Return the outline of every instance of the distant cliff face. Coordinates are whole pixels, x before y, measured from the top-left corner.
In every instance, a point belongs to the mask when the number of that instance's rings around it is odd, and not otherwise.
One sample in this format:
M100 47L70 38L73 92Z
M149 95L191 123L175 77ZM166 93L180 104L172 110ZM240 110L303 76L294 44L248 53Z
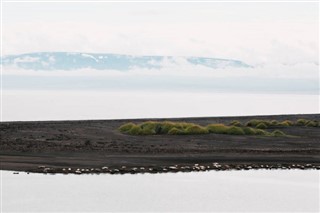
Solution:
M41 70L66 70L85 69L85 68L101 70L118 70L123 71L135 68L148 68L159 69L168 64L186 64L197 65L212 68L246 68L251 66L241 61L236 60L198 57L185 57L163 56L135 56L127 55L109 54L87 53L52 52L42 52L40 53L29 53L25 54L4 56L2 60L3 65L14 66L24 69Z

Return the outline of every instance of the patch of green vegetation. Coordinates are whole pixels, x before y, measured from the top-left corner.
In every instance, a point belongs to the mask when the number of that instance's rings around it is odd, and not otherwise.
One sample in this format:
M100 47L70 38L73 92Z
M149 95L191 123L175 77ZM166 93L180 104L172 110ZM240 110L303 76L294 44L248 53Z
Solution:
M292 126L295 124L293 122L288 120L285 120L281 122L280 125L280 126L287 127Z
M227 133L227 134L232 135L245 135L245 133L241 127L231 126L233 127L228 128Z
M253 119L249 121L246 123L246 126L250 127L254 127L257 128L257 126L262 125L266 126L266 128L270 126L272 126L272 122L271 122L267 120L261 120ZM274 120L273 122L275 123Z
M255 119L253 119L249 121L246 123L246 126L251 127L255 127L262 121Z
M284 127L297 126L314 127L318 127L320 124L318 123L320 122L315 120L299 119L295 122L288 120L281 121L273 120L272 121L264 120L253 119L249 121L248 121L245 126L250 127L252 127L260 129L264 129L278 127Z
M191 125L193 126L189 126L187 129L186 127L185 134L207 134L210 132L207 129L201 126L197 125Z
M269 127L264 123L260 123L255 127L258 129L265 129Z
M231 126L235 126L239 127L243 126L242 123L236 120L232 121L230 124Z
M141 128L139 126L135 125L133 126L132 127L132 128L125 133L127 133L131 135L141 135Z
M235 126L233 125L229 126L222 124L210 124L205 127L197 124L184 122L177 122L165 121L161 122L153 121L147 121L139 124L129 123L123 125L118 128L123 133L133 135L159 135L163 134L176 135L188 135L207 134L211 133L216 134L241 135L274 136L286 136L286 134L278 130L277 130L272 133L265 131L268 126L265 121L257 120L250 120L248 125L252 126L256 125L255 128L250 127L246 126ZM313 121L308 123L309 126L317 126L319 122ZM285 126L289 125L289 121L284 121L280 124L277 125ZM233 122L233 124L238 124L238 122ZM271 125L272 121L267 123Z
M183 132L182 130L175 127L171 128L173 129L169 129L171 130L167 133L170 135L183 135L184 134L184 130Z
M308 121L305 126L308 127L317 127L318 126L318 122L316 121Z
M276 120L272 120L270 123L271 126L277 126L281 125L280 122L279 122Z
M255 131L255 135L264 136L270 136L270 133L264 130L260 129L256 129Z
M278 137L282 137L287 136L285 133L279 130L276 130L272 132L272 136Z
M227 134L227 130L231 127L227 126L223 125L225 124L208 124L210 125L206 125L208 126L206 127L209 132L209 133L222 134Z
M256 135L256 130L252 128L248 127L243 127L242 130L244 131L245 135Z
M134 125L135 127L135 124L131 122L129 123L127 123L119 127L119 130L122 132L126 132L130 130Z
M305 126L306 125L308 121L305 119L299 119L296 121L296 125L301 126Z
M174 128L178 128L176 124L176 123L168 121L163 121L165 122L161 122L160 130L159 133L162 134L168 134L171 129Z

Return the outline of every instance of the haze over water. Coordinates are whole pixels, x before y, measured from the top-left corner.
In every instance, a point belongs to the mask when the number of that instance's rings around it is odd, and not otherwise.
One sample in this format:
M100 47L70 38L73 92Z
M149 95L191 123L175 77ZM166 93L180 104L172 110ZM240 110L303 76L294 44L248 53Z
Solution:
M26 121L148 118L193 117L287 114L319 113L319 2L295 2L189 3L127 3L27 2L6 2L2 3L2 78L2 121ZM281 170L272 171L260 170L256 171L238 171L165 174L127 175L49 175L20 173L16 175L11 171L1 171L1 212L106 212L127 211L148 212L152 211L233 212L319 212L319 171Z

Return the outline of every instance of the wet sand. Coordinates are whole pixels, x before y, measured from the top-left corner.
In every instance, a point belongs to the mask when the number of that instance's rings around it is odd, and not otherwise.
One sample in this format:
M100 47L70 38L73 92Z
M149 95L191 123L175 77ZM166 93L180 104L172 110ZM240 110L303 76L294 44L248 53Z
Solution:
M280 120L295 120L301 118L313 120L320 120L320 114L312 114L308 115L286 115L262 116L184 118L174 119L141 119L119 120L94 120L72 121L2 122L0 126L1 134L0 157L2 170L26 171L33 172L58 173L138 173L147 172L151 173L164 172L217 170L244 169L258 169L262 168L275 169L295 168L300 169L320 169L320 127L278 127L267 131L278 129L296 137L237 136L216 134L198 135L167 135L133 136L120 133L117 128L121 125L128 122L141 122L147 120L166 120L191 122L203 125L211 123L222 123L227 124L234 120L238 120L243 123L253 119Z

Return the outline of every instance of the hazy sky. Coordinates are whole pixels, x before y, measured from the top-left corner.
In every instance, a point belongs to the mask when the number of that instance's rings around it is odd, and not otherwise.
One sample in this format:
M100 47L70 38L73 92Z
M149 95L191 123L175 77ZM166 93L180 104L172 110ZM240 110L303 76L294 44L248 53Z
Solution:
M43 51L103 52L127 54L150 55L199 56L240 59L252 65L262 64L280 64L284 65L309 64L318 64L318 45L319 11L318 3L13 3L3 2L3 55Z

